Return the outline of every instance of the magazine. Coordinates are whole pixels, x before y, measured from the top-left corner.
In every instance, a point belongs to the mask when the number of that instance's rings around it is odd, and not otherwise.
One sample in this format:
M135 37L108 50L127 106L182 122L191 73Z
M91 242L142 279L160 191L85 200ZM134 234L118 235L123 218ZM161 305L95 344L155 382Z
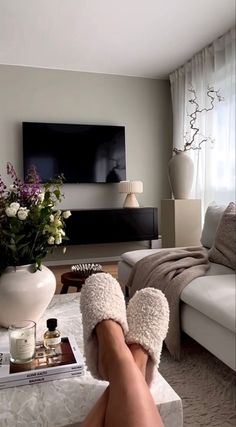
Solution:
M84 365L83 358L79 349L73 336L71 336L62 338L60 345L54 350L46 350L43 345L43 342L36 342L36 353L35 357L31 362L23 364L15 364L10 361L9 350L8 352L3 349L0 355L0 389L20 385L30 384L58 379L62 378L82 375L84 372Z

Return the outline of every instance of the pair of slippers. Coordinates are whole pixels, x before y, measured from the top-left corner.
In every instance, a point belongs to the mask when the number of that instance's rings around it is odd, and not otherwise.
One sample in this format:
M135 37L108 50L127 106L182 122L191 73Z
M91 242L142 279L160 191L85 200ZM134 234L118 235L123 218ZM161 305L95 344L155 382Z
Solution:
M101 379L97 370L98 350L96 334L94 332L96 325L102 321L110 319L116 321L122 327L127 345L132 344L140 344L147 352L149 356L146 372L146 381L150 384L153 378L154 368L159 366L162 345L167 333L169 321L169 310L168 303L163 293L159 290L152 288L145 288L136 292L129 302L127 308L122 290L117 280L107 273L96 273L86 279L85 283L82 288L80 301L83 325L84 345L84 349L87 366L94 378Z

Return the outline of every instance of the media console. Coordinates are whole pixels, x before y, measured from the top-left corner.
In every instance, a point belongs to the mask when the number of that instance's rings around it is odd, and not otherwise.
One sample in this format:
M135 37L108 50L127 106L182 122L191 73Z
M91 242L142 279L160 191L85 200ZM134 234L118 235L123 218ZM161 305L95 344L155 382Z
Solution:
M66 220L66 233L69 238L68 244L71 245L88 244L122 242L148 240L153 240L158 238L157 208L149 207L143 208L124 208L102 209L91 209L71 210L72 215Z

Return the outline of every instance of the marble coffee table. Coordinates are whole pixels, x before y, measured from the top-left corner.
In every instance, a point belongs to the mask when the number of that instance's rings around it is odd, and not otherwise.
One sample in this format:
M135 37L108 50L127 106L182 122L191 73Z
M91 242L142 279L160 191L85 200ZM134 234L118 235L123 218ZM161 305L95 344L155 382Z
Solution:
M99 381L92 378L88 371L83 376L79 377L62 379L40 384L30 385L0 390L0 426L9 427L21 426L22 427L58 427L79 422L83 420L90 409L105 389L108 383L104 381ZM55 317L58 319L58 328L63 336L70 334L74 335L80 349L83 353L82 326L80 308L80 294L76 293L71 293L64 295L55 295L46 311L37 326L37 339L42 339L42 335L46 328L46 318ZM181 399L158 372L152 386L151 391L164 423L165 427L182 427L183 423L182 404ZM6 329L0 327L0 348L8 343L8 333Z

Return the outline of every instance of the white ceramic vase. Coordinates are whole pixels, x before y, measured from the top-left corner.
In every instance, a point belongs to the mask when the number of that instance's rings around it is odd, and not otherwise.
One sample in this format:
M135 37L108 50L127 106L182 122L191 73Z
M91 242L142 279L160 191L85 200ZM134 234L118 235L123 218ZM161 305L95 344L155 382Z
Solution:
M192 159L185 152L181 152L176 154L170 159L168 167L169 180L174 199L188 199L192 186L194 169L194 165Z
M42 270L40 270L33 272L33 265L23 265L25 266L13 267L7 267L0 277L0 326L6 327L15 322L21 320L32 320L37 323L43 314L50 302L55 292L56 286L56 280L52 271L45 266L42 266Z

